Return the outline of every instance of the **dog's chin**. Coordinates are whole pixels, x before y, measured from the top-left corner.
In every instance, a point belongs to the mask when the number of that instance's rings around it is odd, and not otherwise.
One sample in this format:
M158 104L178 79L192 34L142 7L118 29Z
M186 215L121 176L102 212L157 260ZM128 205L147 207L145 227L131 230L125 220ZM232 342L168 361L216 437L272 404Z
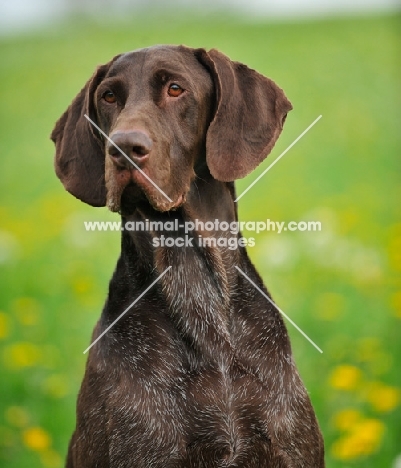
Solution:
M146 204L150 205L155 211L164 212L176 210L184 204L186 200L186 192L175 196L174 199L170 199L154 187L142 187L138 184L132 181L125 186L113 191L113 193L108 192L107 201L107 206L111 212L118 212L125 215L133 214L137 207Z
M118 210L121 214L128 215L133 213L138 205L142 204L147 202L147 198L145 197L144 193L138 186L131 182L131 183L127 185L123 192L121 196L119 210Z

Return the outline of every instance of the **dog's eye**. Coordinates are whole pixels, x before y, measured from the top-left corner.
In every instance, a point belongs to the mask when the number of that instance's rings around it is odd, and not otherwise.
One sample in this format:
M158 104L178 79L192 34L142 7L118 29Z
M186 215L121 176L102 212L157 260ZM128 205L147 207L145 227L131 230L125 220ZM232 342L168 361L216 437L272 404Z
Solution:
M116 101L116 97L114 93L110 91L106 91L102 96L102 97L106 102L111 103L115 103Z
M178 84L174 83L173 83L169 86L168 91L168 95L171 97L177 97L181 95L185 89L181 88Z

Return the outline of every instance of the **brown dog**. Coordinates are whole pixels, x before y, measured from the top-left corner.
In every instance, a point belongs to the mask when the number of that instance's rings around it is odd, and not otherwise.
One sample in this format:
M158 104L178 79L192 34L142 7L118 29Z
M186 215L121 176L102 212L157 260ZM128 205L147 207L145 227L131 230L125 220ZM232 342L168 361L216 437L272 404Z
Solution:
M188 234L183 227L187 221L234 222L237 218L233 181L250 173L270 152L281 131L287 113L292 107L283 92L274 82L215 50L192 49L182 46L157 46L120 55L98 69L56 124L51 137L56 144L56 172L67 190L86 203L121 212L124 221L177 221L178 231L123 231L121 255L110 283L109 296L93 336L94 341L163 273L162 278L91 348L78 401L77 426L70 444L67 466L76 468L91 467L179 468L245 467L249 468L324 467L323 442L310 401L294 364L286 328L279 313L238 270L242 272L267 294L261 279L248 258L240 232L235 235L236 247L224 247L224 243L203 244L202 240L228 240L229 234L222 229L213 232L199 229ZM187 245L167 247L156 241L162 233L177 239L187 234Z

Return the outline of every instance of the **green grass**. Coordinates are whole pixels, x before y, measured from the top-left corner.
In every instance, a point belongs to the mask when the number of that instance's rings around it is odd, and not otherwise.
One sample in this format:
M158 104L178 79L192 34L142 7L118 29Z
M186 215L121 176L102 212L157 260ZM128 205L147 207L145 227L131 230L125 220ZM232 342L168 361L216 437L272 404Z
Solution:
M399 441L401 430L400 396L401 380L397 362L401 356L398 334L401 317L401 224L397 224L400 194L397 188L400 144L400 122L399 17L387 16L278 24L242 22L236 18L220 19L209 17L164 21L152 18L100 23L76 22L41 33L0 40L1 207L0 250L1 271L0 328L2 380L0 408L0 465L8 468L61 467L74 422L75 402L85 362L84 350L101 309L119 249L118 233L84 233L82 219L118 219L105 210L87 207L64 192L53 171L53 147L49 139L51 127L96 68L117 53L157 43L181 43L195 47L218 48L234 59L242 61L277 81L294 105L275 150L256 172L237 184L238 194L320 114L324 117L240 202L240 215L243 220L321 220L324 228L320 233L289 232L260 234L250 254L278 304L325 351L322 356L288 323L296 361L312 398L326 440L328 468L389 466L401 451Z

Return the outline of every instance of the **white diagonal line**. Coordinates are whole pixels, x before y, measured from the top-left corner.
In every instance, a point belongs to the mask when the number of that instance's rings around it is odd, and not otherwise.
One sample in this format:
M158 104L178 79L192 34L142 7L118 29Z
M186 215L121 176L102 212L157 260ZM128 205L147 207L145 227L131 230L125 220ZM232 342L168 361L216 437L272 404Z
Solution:
M142 171L138 165L123 152L101 129L87 114L84 114L85 118L108 140L133 166L156 188L163 196L171 202L173 202L172 201L164 191L150 178L149 177L146 173Z
M274 307L293 325L311 344L321 353L323 353L322 349L317 346L299 327L299 326L286 315L268 296L268 295L261 290L238 266L234 267L256 288Z
M281 153L272 164L259 175L235 200L235 202L236 202L246 194L264 175L283 157L305 134L319 121L322 116L321 114L319 117L315 119L315 121L311 124L286 148L286 150Z
M173 267L169 266L162 274L158 276L158 278L139 295L133 303L129 306L121 313L117 319L116 319L97 337L83 353L84 354L91 349L92 345L93 346L112 328L126 313L156 284L167 272L169 270Z

